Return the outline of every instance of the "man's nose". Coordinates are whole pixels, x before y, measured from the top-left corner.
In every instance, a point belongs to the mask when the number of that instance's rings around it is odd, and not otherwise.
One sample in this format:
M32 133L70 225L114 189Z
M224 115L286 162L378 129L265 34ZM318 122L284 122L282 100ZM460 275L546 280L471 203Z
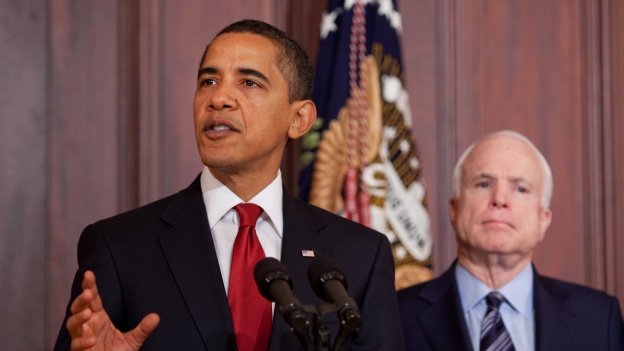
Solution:
M210 98L209 105L211 109L219 110L228 109L236 109L237 105L237 100L235 96L236 92L231 83L226 81L224 81L217 85L213 93Z
M508 208L509 196L509 190L501 184L496 184L492 191L491 206L497 208Z

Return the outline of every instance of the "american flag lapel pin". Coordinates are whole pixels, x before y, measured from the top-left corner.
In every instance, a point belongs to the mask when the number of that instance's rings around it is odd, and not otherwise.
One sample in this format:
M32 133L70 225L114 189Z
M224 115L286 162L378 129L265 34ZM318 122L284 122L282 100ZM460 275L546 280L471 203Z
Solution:
M301 253L303 257L315 257L314 251L312 250L302 250Z

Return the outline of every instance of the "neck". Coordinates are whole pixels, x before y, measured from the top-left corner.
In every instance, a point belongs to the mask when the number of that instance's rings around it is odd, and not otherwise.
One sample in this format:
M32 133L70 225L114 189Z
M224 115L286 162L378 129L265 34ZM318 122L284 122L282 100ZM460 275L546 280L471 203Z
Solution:
M460 248L458 250L458 262L472 274L493 290L497 290L511 281L531 262L531 253L523 255L513 254L476 253L467 251Z
M247 202L259 193L277 178L277 171L270 173L265 172L261 173L255 173L242 175L237 173L229 173L209 168L211 174L235 194L245 202Z

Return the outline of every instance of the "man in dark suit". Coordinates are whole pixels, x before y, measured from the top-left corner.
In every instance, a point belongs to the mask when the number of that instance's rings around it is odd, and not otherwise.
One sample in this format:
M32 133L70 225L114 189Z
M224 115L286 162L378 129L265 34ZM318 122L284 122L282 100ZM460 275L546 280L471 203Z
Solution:
M535 350L542 351L565 350L624 350L624 328L618 300L604 293L585 287L540 276L531 263L533 249L541 242L551 221L550 200L552 192L552 174L544 157L527 138L515 132L501 131L488 136L469 147L459 159L453 175L453 197L450 202L449 215L457 236L458 254L456 262L437 279L400 291L398 297L405 341L407 350Z
M199 153L206 168L189 187L176 194L134 210L90 225L82 233L78 247L79 268L74 281L65 325L58 336L55 350L205 350L298 350L299 341L276 309L271 317L271 304L265 300L256 303L259 294L256 287L233 291L234 287L253 276L234 275L234 267L251 256L236 251L246 214L240 212L238 204L247 203L260 211L251 236L248 249L256 254L260 242L262 255L279 258L289 270L294 284L293 293L305 304L319 305L327 304L316 296L307 281L307 268L314 256L328 256L335 259L348 277L348 293L360 307L362 325L343 349L372 350L403 350L394 285L393 260L388 240L377 232L288 196L281 183L279 164L288 139L301 137L311 126L316 116L315 104L309 100L312 87L312 65L304 51L282 31L262 22L247 20L227 26L207 47L200 66L194 102L194 122ZM334 338L341 325L335 313L322 319ZM268 303L268 324L265 312L250 312L262 303ZM257 335L246 334L248 326L258 324ZM238 302L232 302L232 295L238 296Z

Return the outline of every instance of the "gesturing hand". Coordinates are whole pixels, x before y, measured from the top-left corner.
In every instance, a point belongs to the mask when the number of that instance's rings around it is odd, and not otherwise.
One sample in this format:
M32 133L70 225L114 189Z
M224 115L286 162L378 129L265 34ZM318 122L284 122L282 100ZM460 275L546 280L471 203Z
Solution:
M81 351L85 350L94 351L106 350L123 351L135 351L139 349L146 339L154 330L160 322L159 316L154 313L145 316L136 328L126 333L122 333L114 326L104 308L96 286L94 273L86 270L82 284L83 292L74 300L71 306L72 315L67 321L66 326L72 338L71 351Z

